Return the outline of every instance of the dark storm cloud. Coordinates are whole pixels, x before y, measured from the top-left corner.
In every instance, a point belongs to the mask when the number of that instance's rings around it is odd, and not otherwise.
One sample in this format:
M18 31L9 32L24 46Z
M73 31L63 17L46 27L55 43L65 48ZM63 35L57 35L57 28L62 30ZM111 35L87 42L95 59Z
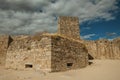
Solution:
M32 12L37 11L41 11L42 7L49 5L49 1L48 3L42 3L42 4L39 2L34 5L32 5L32 3L28 1L24 0L23 2L23 0L19 1L12 0L8 1L10 0L0 0L0 8L4 10L11 10L20 11L18 10L23 11L28 11Z

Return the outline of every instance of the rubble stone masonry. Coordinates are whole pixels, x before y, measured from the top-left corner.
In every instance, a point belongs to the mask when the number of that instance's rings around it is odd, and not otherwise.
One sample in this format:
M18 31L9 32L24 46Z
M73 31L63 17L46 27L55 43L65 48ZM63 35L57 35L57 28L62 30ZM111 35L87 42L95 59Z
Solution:
M120 38L115 39L112 41L111 41L104 39L93 41L89 41L80 39L79 22L78 17L70 17L60 16L58 20L58 32L55 34L50 34L46 33L35 36L31 36L25 35L14 36L0 35L0 65L4 65L6 68L24 70L42 70L52 72L60 71L64 71L72 69L78 69L84 67L88 65L88 59L90 55L93 59L120 59Z
M79 21L78 17L71 17L65 16L61 16L60 18L59 16L58 23L58 34L60 34L71 38L78 39L79 41L80 37L80 33L79 26Z
M4 65L5 64L6 54L8 46L8 44L9 36L7 35L0 35L0 65Z
M106 40L108 39L104 39L93 41L84 41L85 44L88 50L88 53L95 59L120 59L120 38L116 38L118 39L114 39L113 41Z
M36 39L30 38L32 37L27 37L16 40L12 42L7 51L6 60L6 68L14 69L25 70L30 70L28 69L37 70L45 70L50 72L63 71L71 69L76 69L87 66L88 64L88 52L84 44L80 43L80 42L73 39L69 39L65 37L58 35L54 35L48 34L50 35L44 35L40 38Z
M20 39L12 42L10 47L9 47L7 51L6 62L6 68L9 68L23 70L31 69L36 70L44 70L51 71L51 39L50 37L46 37L44 36L43 38L39 40L40 39L33 39L29 37Z
M51 60L52 58L51 63L52 63L51 66L52 71L63 71L71 69L78 69L84 67L88 65L88 52L85 46L85 45L78 41L67 38L66 38L59 36L52 36L51 39L52 45L52 49L51 54L52 52L51 57L52 57Z

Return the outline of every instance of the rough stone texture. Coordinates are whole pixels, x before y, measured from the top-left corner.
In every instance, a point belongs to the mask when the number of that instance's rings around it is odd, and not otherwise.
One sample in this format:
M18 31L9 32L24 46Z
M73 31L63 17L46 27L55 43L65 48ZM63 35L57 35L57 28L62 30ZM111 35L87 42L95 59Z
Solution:
M119 38L117 39L116 39L112 41L111 41L104 39L99 40L95 41L84 41L85 44L87 48L89 53L93 58L98 59L120 59L120 38Z
M83 41L83 42L86 46L88 50L89 55L90 55L94 58L98 57L97 56L97 49L95 41Z
M57 71L64 71L70 69L75 69L87 66L88 62L88 52L85 46L85 45L80 42L79 23L79 21L77 17L60 17L59 20L59 25L58 34L52 34L42 33L32 36L26 36L22 35L16 36L12 36L13 41L12 42L10 38L8 41L8 46L6 58L6 65L5 63L6 68L18 69L22 70L31 69L38 70Z
M4 65L5 64L6 54L8 46L9 36L5 35L0 35L0 65Z
M120 59L120 38L117 38L112 41L114 42L111 42L112 46L112 51L114 55L115 60L116 59Z
M69 17L61 16L60 18L59 16L58 23L58 34L59 34L69 37L69 38L80 39L80 34L79 25L79 21L78 17Z
M51 63L52 63L51 66L52 71L63 71L71 69L76 69L87 66L88 64L88 52L85 46L85 45L78 41L66 38L59 36L52 36L51 40L52 44L52 54L51 58L52 56L51 60L52 58ZM72 64L70 67L69 64Z
M59 35L43 35L42 38L28 37L19 39L12 42L7 51L6 62L6 68L9 68L23 70L27 70L31 69L36 70L53 71L64 71L70 69L75 69L87 66L88 62L88 56L86 48L83 44L73 39L68 39ZM32 68L26 68L26 64L32 65ZM72 63L72 66L68 67L67 68L67 63Z
M45 70L50 71L51 67L51 39L48 37L44 37L40 40L36 39L38 40L34 40L29 37L28 38L24 38L23 40L23 38L12 42L10 47L8 49L6 59L6 68L18 69L23 70L28 69L41 70ZM30 65L33 67L31 68L26 68L26 65Z
M23 39L29 37L28 35L11 35L12 39L15 41L16 40Z
M90 58L90 56L94 58L95 59L120 59L120 38L118 38L112 41L109 41L105 39L94 41L90 41L80 40L79 25L79 21L77 17L59 17L58 24L59 28L58 30L58 34L46 34L48 33L40 34L42 33L35 35L37 36L26 36L22 35L18 36L12 36L12 38L9 36L0 36L0 64L5 64L6 68L18 69L23 70L27 70L31 69L35 70L54 71L63 71L71 69L76 69L87 66L88 64L88 55ZM89 52L89 56L88 54Z

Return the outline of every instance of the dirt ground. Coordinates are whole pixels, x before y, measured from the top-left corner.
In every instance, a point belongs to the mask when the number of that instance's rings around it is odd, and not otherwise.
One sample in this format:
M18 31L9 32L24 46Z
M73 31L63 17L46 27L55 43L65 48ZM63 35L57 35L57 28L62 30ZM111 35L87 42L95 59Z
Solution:
M26 71L10 70L12 69L6 70L4 67L0 66L0 80L120 80L120 60L93 60L93 64L90 65L85 68L75 70L65 71L67 72L62 72L48 73L40 71Z

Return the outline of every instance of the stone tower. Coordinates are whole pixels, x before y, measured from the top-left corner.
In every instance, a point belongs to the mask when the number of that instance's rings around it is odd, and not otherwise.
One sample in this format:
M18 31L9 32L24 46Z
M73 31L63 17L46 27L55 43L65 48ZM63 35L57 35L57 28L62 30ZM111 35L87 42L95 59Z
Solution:
M78 39L80 39L80 35L79 26L79 21L78 17L70 17L60 16L58 20L58 34L71 38Z

